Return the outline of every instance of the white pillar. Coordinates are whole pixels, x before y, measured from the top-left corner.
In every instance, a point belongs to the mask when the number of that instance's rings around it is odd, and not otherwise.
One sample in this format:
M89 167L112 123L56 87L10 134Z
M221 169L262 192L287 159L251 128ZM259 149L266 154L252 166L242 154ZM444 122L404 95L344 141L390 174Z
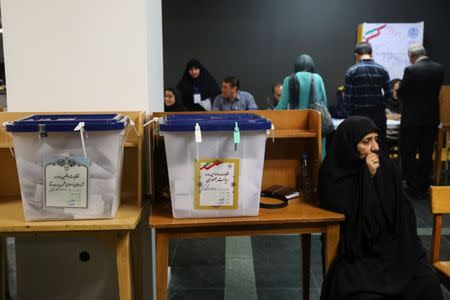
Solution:
M158 111L163 109L162 41L161 0L1 0L5 61L8 95L8 111L88 111L111 110L135 110Z
M163 111L162 15L161 0L1 0L1 7L7 88L8 111L44 112L142 110L148 112ZM21 255L17 256L18 266L28 266L27 262L36 260L35 247L44 247L47 254L66 255L72 259L76 257L67 253L56 253L53 246L61 243L60 238L45 242L33 241L34 248L29 246L29 240L22 238L17 241L17 246ZM52 299L49 294L58 295L55 290L45 288L41 285L36 289L47 295L27 295L36 291L35 278L39 276L41 269L27 268L21 272L33 280L27 281L22 275L19 288L24 298L39 298ZM102 290L92 291L85 285L80 287L79 294L86 293L94 297L98 295L99 299L117 299L116 287L110 287ZM81 271L73 269L57 281L47 283L53 287L64 288L63 282L71 282L71 286L82 283L72 281L72 277L83 278ZM147 263L144 268L144 299L151 299L150 273L151 267ZM116 273L105 274L103 267L99 265L91 274L101 273L103 283L116 282ZM144 242L144 261L150 261L151 248ZM46 263L50 270L67 266L56 265L50 260L42 259L41 263ZM103 256L102 249L93 247L91 251L96 255ZM80 241L65 241L72 243L70 249L79 247ZM91 282L87 285L102 287L101 282ZM108 266L115 262L107 262Z

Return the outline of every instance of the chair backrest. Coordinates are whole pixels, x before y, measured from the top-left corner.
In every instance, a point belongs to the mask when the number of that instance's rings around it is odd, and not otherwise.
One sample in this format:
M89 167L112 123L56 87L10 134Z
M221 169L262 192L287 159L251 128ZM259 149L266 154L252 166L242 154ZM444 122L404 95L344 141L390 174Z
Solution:
M441 87L440 96L440 121L444 124L450 125L450 114L448 113L450 110L450 85L444 85Z
M430 254L432 263L438 261L440 256L439 254L441 234L442 228L442 215L450 213L450 186L432 186L430 191L431 197L431 208L433 215L433 228L431 249Z

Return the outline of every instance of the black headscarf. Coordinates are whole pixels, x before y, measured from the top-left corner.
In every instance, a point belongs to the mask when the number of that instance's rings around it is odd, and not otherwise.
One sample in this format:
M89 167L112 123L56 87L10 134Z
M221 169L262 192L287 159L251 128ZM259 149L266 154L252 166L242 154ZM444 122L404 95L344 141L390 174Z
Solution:
M167 106L164 102L164 111L167 112L175 112L186 111L186 110L181 101L182 101L181 94L178 89L166 88L164 91L164 95L166 91L170 91L174 94L175 100L174 104L172 104L171 106Z
M212 102L217 95L220 94L220 90L216 80L208 71L199 61L195 59L191 59L187 64L182 77L178 83L177 88L181 91L184 106L189 110L204 110L201 105L195 104L194 105L193 96L197 90L201 95L201 99L204 100L210 98ZM200 75L196 78L194 78L189 74L189 70L193 67L200 69Z
M336 130L330 148L321 166L319 174L319 195L321 207L344 214L346 219L341 225L341 237L338 254L325 280L321 299L343 299L358 291L377 292L388 295L401 293L415 271L419 260L425 256L425 251L417 235L414 211L410 203L402 194L400 174L390 159L380 155L380 165L375 176L371 176L365 158L361 158L356 145L368 134L377 131L377 126L370 118L355 116L346 119Z

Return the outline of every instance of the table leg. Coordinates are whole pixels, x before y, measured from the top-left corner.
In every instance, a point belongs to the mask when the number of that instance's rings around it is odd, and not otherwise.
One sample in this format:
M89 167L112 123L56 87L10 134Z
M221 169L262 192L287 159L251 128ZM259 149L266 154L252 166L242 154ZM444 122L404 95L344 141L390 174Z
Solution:
M327 226L325 236L325 269L327 273L330 267L330 266L334 259L336 255L340 236L339 225L340 224L333 224Z
M435 185L439 185L440 184L440 180L442 161L441 162L443 143L444 131L442 128L438 128L438 134L436 146L435 161Z
M301 234L301 238L302 258L302 282L303 300L309 300L310 288L310 266L311 244L311 234Z
M169 240L167 235L156 230L156 264L157 296L157 300L167 300L167 295L168 259L169 244Z
M121 300L133 300L132 277L131 256L131 252L130 231L118 231L114 232L97 234L97 238L104 242L115 251L116 255L117 270L118 276L119 298Z
M7 273L6 271L7 267L6 255L7 249L6 242L6 238L4 238L0 237L0 300L5 300L6 298L6 281Z
M143 300L143 262L142 256L143 248L143 240L142 233L139 227L135 229L135 230L131 232L131 238L132 256L133 268L134 290L134 295L136 300Z

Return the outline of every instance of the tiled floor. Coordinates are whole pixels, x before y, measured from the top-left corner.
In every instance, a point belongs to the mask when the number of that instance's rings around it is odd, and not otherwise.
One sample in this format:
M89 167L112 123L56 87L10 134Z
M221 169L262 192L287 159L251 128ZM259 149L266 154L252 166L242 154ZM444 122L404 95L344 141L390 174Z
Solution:
M301 255L299 236L289 235L282 236L265 236L237 238L225 238L182 240L172 241L171 246L170 260L171 268L171 279L169 287L169 299L243 299L247 300L256 299L301 299ZM320 250L321 244L319 235L312 235L311 264L310 300L319 299L323 280ZM413 202L416 211L418 230L426 249L430 249L432 218L428 201L422 200ZM450 216L444 223L448 231L441 244L441 254L443 259L450 259ZM450 299L450 294L443 288L444 299Z

